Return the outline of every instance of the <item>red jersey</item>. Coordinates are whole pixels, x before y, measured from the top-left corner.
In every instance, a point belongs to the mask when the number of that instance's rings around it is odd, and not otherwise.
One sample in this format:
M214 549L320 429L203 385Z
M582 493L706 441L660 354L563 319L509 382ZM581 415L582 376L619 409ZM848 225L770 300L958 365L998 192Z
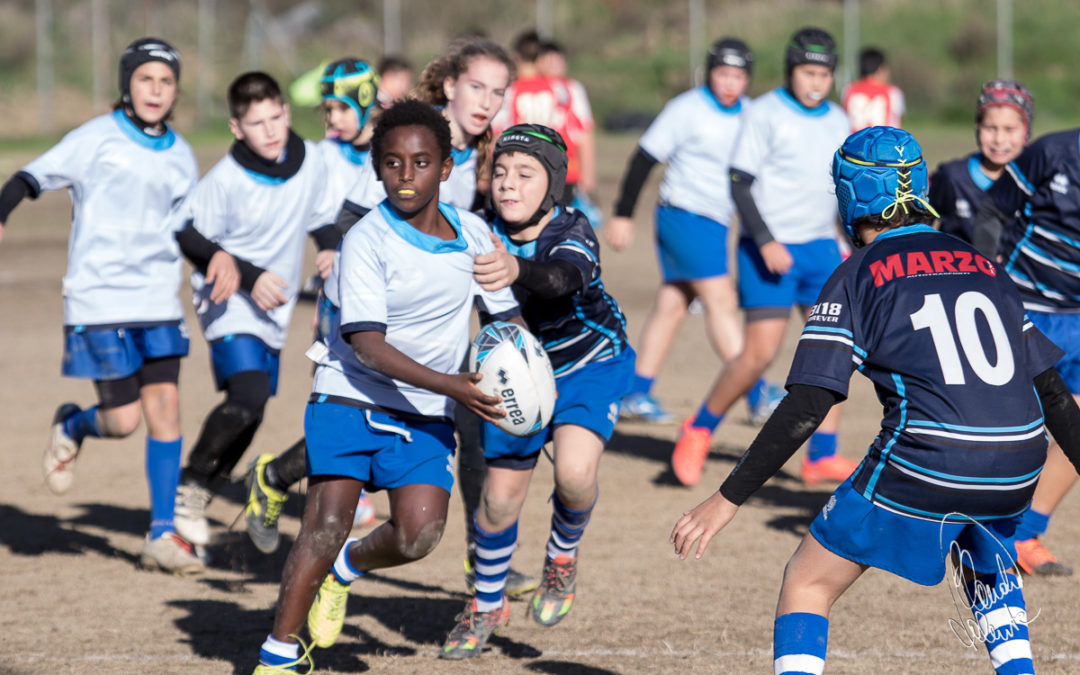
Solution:
M559 132L566 144L568 159L567 184L574 185L579 181L580 167L576 139L585 123L577 118L574 111L572 93L565 80L540 75L516 80L507 91L503 107L493 124L497 133L516 124L529 123L545 125Z
M843 93L843 106L848 115L853 132L871 126L889 126L900 128L905 106L903 93L898 86L868 78L864 78L849 85Z

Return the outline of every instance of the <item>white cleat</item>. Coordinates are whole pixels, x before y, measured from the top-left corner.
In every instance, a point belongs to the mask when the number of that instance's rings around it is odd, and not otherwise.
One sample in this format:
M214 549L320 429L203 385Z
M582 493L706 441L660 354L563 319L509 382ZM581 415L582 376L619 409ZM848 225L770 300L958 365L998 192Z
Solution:
M212 497L211 490L196 484L180 484L177 488L175 504L174 526L178 535L188 542L197 546L206 546L210 541L210 533L209 526L206 516L206 509Z
M55 414L48 444L44 452L42 465L45 482L48 488L54 493L58 495L65 493L71 488L74 480L74 465L80 449L80 444L66 434L64 428L63 421L74 412L78 412L79 408L74 404L68 403L60 406Z
M147 539L139 556L138 566L143 569L154 571L161 571L181 575L195 574L203 572L205 568L203 561L196 555L191 545L182 539L175 532L167 532L157 539Z

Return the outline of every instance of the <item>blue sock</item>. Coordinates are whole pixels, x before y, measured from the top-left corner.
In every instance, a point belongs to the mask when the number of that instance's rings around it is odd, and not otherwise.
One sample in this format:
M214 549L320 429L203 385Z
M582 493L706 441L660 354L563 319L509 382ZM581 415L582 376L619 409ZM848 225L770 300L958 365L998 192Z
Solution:
M174 529L174 509L180 468L182 437L172 441L161 441L148 437L146 443L145 467L150 493L150 538L155 539Z
M1013 574L1000 572L983 575L965 585L965 590L974 618L978 624L995 671L1000 675L1016 675L1033 673L1034 669L1027 625L1028 620L1020 581Z
M825 616L809 613L789 613L776 618L774 624L774 672L778 674L820 675L824 672L829 621Z
M1040 536L1046 532L1051 514L1042 513L1030 507L1021 517L1013 538L1017 541L1025 541Z
M830 457L837 453L837 433L819 432L812 433L807 454L809 461L816 461Z
M298 660L299 656L299 644L284 642L275 639L268 635L261 647L259 660L260 664L270 666L285 666ZM294 664L292 670L296 669Z
M708 411L707 404L703 403L691 424L693 427L706 428L711 432L715 431L716 427L723 421L724 414L716 415Z
M332 566L331 570L338 582L344 584L350 584L362 576L364 572L356 569L349 560L348 555L348 549L354 543L361 540L358 538L349 538L344 544L338 554Z
M499 532L488 532L482 529L476 521L474 515L474 541L476 545L474 567L476 577L475 586L476 607L478 611L485 612L497 609L503 605L505 588L512 555L517 542L518 526L516 521L509 527Z
M591 516L596 500L586 510L576 511L565 506L558 497L557 492L553 491L552 495L553 513L551 523L551 531L547 547L547 557L552 560L561 555L576 559L578 545Z
M752 409L756 408L759 404L768 384L764 378L760 378L746 394L746 398L749 406Z
M63 429L65 434L79 445L87 436L98 438L103 436L97 421L98 406L94 406L77 412L63 420Z
M654 377L645 377L635 373L632 385L629 394L640 394L649 395L655 379Z

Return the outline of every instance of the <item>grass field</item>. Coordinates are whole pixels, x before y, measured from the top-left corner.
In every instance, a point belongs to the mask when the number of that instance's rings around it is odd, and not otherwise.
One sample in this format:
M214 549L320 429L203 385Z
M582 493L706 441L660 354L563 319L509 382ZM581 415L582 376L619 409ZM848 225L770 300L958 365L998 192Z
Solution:
M120 442L87 441L71 493L56 498L41 484L40 457L53 409L63 401L91 402L91 385L58 376L62 349L60 280L65 266L70 205L65 195L49 194L36 203L24 203L11 219L0 249L0 472L7 480L0 504L0 672L21 675L52 673L250 673L271 621L282 565L299 525L296 495L285 508L283 547L271 557L258 554L237 526L228 529L242 509L240 485L232 484L209 508L219 538L210 548L212 567L197 578L177 578L133 569L146 527L147 501L141 432ZM415 564L372 574L353 586L344 633L336 646L313 654L320 673L531 673L603 675L614 673L771 673L771 621L783 566L830 491L805 487L797 478L797 457L753 498L701 561L678 562L666 541L676 517L712 493L755 435L741 406L734 409L716 437L703 482L693 489L677 486L667 465L676 427L620 424L603 461L599 504L582 545L578 600L569 618L550 630L526 621L524 604L515 602L512 623L478 662L448 663L436 659L438 648L466 599L462 577L464 519L455 493L445 537L433 555ZM829 674L990 673L984 648L965 646L952 631L948 620L960 618L949 583L921 588L884 572L870 571L837 604L831 621ZM1037 672L1062 674L1080 672L1080 577L1025 580ZM300 436L303 405L310 389L310 367L304 357L313 307L299 306L285 350L280 389L242 467L259 452L280 452ZM631 339L636 340L659 280L650 235L657 170L639 204L637 243L626 253L603 252L605 284L629 315ZM657 393L680 417L694 410L721 365L706 343L701 317L688 319L657 385ZM206 345L190 312L192 347L181 374L182 425L189 445L218 396L212 389ZM515 566L538 573L549 520L550 469L541 463L525 505ZM856 377L841 429L841 453L857 459L876 432L881 410L867 381ZM1074 490L1060 508L1046 540L1064 560L1080 563L1080 498ZM602 136L599 203L607 208L637 136ZM933 163L969 151L970 128L917 130ZM5 177L31 157L33 148L0 153L0 174ZM223 141L197 147L204 171L226 150ZM793 325L783 353L768 375L782 380L797 327ZM387 517L385 495L375 495L381 518Z

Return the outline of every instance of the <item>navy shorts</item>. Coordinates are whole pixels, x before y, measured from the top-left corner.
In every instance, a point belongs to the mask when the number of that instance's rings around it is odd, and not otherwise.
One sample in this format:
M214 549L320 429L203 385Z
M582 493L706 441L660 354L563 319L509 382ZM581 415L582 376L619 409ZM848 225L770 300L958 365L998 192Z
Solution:
M280 351L269 348L261 339L250 335L232 334L211 342L210 347L213 371L217 390L224 391L226 380L242 371L262 371L268 374L272 396L276 394L279 373Z
M1071 393L1075 395L1080 395L1080 314L1065 314L1028 311L1027 315L1035 326L1049 339L1066 353L1055 366Z
M854 489L850 478L838 487L810 527L810 534L829 551L854 562L885 570L921 585L934 586L944 578L947 560L954 551L963 564L979 573L990 573L1014 566L1016 557L1014 535L1018 517L986 521L946 522L919 519L899 514L876 505Z
M185 324L181 320L156 324L142 324L135 326L116 326L102 327L75 325L65 327L65 346L62 364L62 375L69 377L85 378L97 381L124 379L140 371L144 360L187 356L189 347L189 339Z
M454 428L450 421L407 422L387 414L337 402L316 400L308 403L305 414L304 429L307 448L307 476L344 476L361 481L370 489L388 489L415 484L433 485L450 492L454 481L453 455L455 451Z
M836 239L821 239L799 244L785 244L793 259L792 267L786 275L775 275L767 270L756 243L751 238L742 238L739 243L737 259L739 301L743 309L772 308L790 308L797 304L804 307L809 307L816 303L824 285L841 261L841 257Z
M635 353L629 347L625 352L606 360L591 363L556 380L557 396L552 420L546 429L527 437L512 436L489 422L482 422L481 435L485 456L489 466L523 470L532 469L536 464L542 447L551 439L555 428L562 425L575 425L591 430L606 442L611 438L618 417L620 401L629 392L634 376Z
M673 206L659 205L655 211L657 253L664 283L691 281L727 275L729 271L728 258L728 227L712 219Z

